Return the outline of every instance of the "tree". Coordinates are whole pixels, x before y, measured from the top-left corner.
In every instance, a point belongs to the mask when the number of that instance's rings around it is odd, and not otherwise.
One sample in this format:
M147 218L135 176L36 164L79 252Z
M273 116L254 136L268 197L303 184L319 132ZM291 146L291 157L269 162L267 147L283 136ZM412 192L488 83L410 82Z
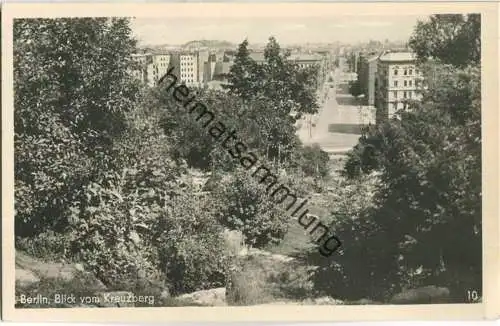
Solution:
M230 73L227 75L229 83L222 87L229 90L230 94L234 94L245 100L251 99L255 93L254 84L253 84L256 72L256 62L250 58L250 53L248 49L249 42L246 38L239 46L235 58L234 63L231 67Z
M69 208L72 202L78 200L84 186L109 167L113 139L125 131L126 114L134 109L139 87L130 76L131 54L135 49L135 42L131 37L131 31L127 19L89 18L65 19L17 19L14 23L14 116L16 163L15 167L16 235L23 236L37 234L47 229L62 230L68 225Z
M304 146L301 150L301 156L299 162L299 166L306 176L313 176L319 179L327 177L329 173L329 158L328 153L325 152L316 144L312 146Z
M386 249L379 261L391 260L400 271L392 277L397 279L400 286L416 286L424 282L439 282L449 287L456 296L462 297L461 291L465 287L481 288L481 136L480 117L481 93L479 68L458 69L449 65L445 66L428 65L424 67L425 82L427 86L421 101L412 103L410 111L401 113L401 117L371 130L360 140L362 169L366 172L378 169L381 181L375 192L375 208L371 215L371 220L384 231ZM365 246L372 247L366 238Z
M226 86L232 94L243 96L244 100L250 97L255 99L262 98L269 102L269 106L274 110L278 110L284 117L289 116L293 111L298 113L296 119L299 119L301 114L308 113L316 113L318 108L315 96L315 91L317 70L313 69L304 70L288 60L290 54L286 52L282 52L278 43L274 37L270 37L264 53L265 61L263 64L258 64L250 58L247 47L249 43L245 40L240 46L236 58L235 63L230 70L229 77L230 85Z
M460 67L464 67L469 64L480 65L481 53L481 18L480 14L468 14L467 16L460 14L439 14L431 16L428 22L419 21L410 39L409 45L415 52L421 61L425 61L429 59L437 59L446 64L451 64Z
M352 95L356 98L362 94L362 91L360 83L357 79L356 81L349 82L349 93Z

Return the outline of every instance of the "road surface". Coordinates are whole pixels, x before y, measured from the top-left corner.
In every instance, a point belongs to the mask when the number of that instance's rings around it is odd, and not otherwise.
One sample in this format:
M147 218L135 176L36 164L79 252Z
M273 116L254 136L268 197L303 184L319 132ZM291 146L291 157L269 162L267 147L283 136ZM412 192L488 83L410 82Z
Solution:
M319 144L322 149L330 153L342 153L347 151L357 144L360 134L361 127L366 124L375 122L375 112L374 108L360 105L353 96L347 93L347 85L335 83L334 87L326 89L327 97L319 112L316 116L310 116L301 121L298 134L303 143L308 145Z

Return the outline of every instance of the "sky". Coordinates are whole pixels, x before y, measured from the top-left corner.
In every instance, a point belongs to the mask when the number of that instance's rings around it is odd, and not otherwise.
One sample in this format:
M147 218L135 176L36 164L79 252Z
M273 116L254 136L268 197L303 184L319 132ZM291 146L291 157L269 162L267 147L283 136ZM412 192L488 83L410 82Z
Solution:
M426 16L395 15L387 16L358 16L343 16L324 18L313 17L293 18L222 18L135 18L132 22L132 29L140 45L177 44L183 44L189 41L206 39L211 40L224 40L239 44L246 38L252 43L267 43L267 38L274 35L280 44L308 43L328 43L338 41L344 43L354 43L367 41L371 39L382 41L386 39L393 41L408 40L418 19L426 19Z

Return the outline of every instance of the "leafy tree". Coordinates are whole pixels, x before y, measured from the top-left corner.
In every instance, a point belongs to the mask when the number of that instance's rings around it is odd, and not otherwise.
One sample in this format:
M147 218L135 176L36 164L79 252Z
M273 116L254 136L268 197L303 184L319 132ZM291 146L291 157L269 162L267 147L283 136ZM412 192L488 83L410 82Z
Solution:
M288 52L283 52L275 38L271 36L264 52L265 62L262 64L257 64L250 56L247 39L240 46L236 56L235 63L231 68L229 76L230 84L225 87L229 89L231 94L235 94L245 99L254 98L263 98L269 102L269 106L278 111L284 115L289 115L293 112L298 112L300 119L300 114L307 113L316 113L318 108L315 96L317 69L302 69L288 59L290 55Z
M374 197L376 209L371 215L372 221L385 231L386 249L379 261L392 260L398 268L398 274L393 276L400 286L415 286L423 282L439 282L448 286L460 298L463 287L481 288L481 185L480 68L467 68L459 70L451 66L440 66L430 65L424 69L426 88L421 101L412 103L412 110L401 113L401 120L396 119L371 130L360 142L360 147L365 149L360 158L364 171L379 170L381 180ZM368 147L372 152L366 153ZM365 246L372 245L366 241Z
M410 40L409 45L415 52L420 59L424 61L431 58L437 59L446 64L451 64L460 67L464 67L469 64L480 65L481 51L481 18L480 14L470 14L466 15L458 14L440 14L431 16L428 22L419 21Z
M16 235L23 236L37 234L47 229L62 230L68 225L69 206L81 196L82 188L109 166L109 153L113 145L113 138L124 132L125 115L134 108L139 88L127 71L132 64L130 55L135 49L135 42L131 37L131 31L127 19L89 18L61 19L17 19L14 23L14 69L15 141L16 161L15 165Z
M362 94L362 91L360 83L357 79L356 81L349 82L349 93L352 95L356 98Z

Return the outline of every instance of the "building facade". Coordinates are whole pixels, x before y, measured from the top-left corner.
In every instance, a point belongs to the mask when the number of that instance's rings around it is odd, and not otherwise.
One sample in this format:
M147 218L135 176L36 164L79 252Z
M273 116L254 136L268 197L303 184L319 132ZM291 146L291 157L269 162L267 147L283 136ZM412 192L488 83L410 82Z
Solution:
M170 54L159 54L145 53L143 54L133 54L132 59L136 62L137 66L133 71L133 76L138 79L142 82L150 86L154 86L163 75L167 73L170 59Z
M358 79L360 87L362 92L365 96L365 105L375 106L375 80L377 72L378 65L378 61L380 54L372 53L360 55L359 59L358 70Z
M377 67L375 82L375 104L377 115L377 123L384 121L394 116L397 111L406 108L407 100L418 100L420 96L417 90L421 81L421 74L416 65L416 57L414 53L406 52L392 52L383 54L379 57Z
M197 52L179 52L171 55L170 64L169 68L173 67L173 74L179 78L179 82L183 83L187 86L196 86L200 85L199 78L198 60L198 56L199 56Z

